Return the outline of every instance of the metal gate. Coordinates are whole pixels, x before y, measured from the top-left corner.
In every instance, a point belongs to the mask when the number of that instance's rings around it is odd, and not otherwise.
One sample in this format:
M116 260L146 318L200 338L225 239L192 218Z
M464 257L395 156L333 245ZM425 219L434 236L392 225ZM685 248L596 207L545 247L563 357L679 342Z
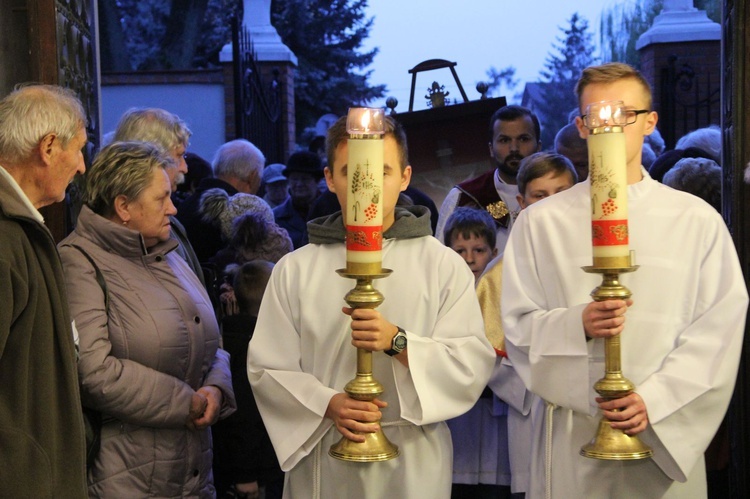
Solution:
M668 64L661 69L661 79L659 121L659 129L668 149L674 148L677 140L685 134L696 129L719 124L720 114L720 75L713 75L708 71L702 72L696 72L691 65L684 63L677 69L678 58L673 55L668 58Z
M235 129L237 138L245 138L258 147L265 155L267 164L274 163L283 163L285 160L281 114L283 89L280 81L278 68L271 70L268 75L262 74L261 69L256 60L250 36L238 18L234 18L232 28L234 76L235 116Z

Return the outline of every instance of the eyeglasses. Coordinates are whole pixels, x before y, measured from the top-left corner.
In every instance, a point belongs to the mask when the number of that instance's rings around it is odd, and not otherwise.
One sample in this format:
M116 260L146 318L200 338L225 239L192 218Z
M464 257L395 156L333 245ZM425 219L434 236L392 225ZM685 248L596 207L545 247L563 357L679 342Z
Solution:
M637 120L639 115L651 112L646 109L635 110L625 109L620 112L616 112L612 118L612 125L626 126L627 125L634 124ZM590 119L590 115L585 114L580 116L585 126L591 128L602 126L599 118L597 117L593 120Z

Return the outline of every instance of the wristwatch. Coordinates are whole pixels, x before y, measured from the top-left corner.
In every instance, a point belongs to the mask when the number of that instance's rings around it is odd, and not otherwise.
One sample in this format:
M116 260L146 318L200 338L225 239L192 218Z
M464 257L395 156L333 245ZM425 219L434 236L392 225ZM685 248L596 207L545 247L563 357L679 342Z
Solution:
M393 337L391 347L390 349L385 351L386 355L392 356L396 355L402 352L407 346L407 339L406 332L402 328L397 326L398 330L397 334Z

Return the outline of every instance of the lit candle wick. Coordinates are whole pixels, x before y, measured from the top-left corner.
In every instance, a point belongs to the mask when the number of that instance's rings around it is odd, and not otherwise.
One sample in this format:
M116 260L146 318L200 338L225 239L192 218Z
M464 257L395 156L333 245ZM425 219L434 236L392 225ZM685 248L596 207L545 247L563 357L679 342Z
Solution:
M599 114L600 120L601 120L603 125L606 126L610 120L612 116L611 106L603 106L600 110Z
M361 120L361 124L364 131L366 134L369 130L370 122L370 114L369 110L365 110L362 115Z

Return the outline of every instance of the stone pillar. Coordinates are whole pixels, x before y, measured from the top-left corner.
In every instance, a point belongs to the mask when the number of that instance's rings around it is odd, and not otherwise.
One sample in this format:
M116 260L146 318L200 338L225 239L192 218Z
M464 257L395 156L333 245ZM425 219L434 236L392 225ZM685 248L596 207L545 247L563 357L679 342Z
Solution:
M265 81L271 81L274 71L279 71L279 80L285 92L282 96L282 106L281 117L285 136L284 140L287 156L295 149L296 133L295 127L294 82L294 69L298 63L296 55L284 44L270 20L271 8L271 0L244 0L244 6L243 25L248 31L254 47L255 59ZM229 77L225 85L228 104L234 100L233 83L231 78L232 48L231 44L226 44L220 54L220 60L223 64L225 69L224 73ZM228 130L234 128L233 120L230 127L230 120L228 115L227 122Z
M663 10L655 19L651 28L638 39L636 46L640 53L642 74L652 83L654 99L653 108L661 114L659 128L668 148L673 148L676 140L688 131L720 122L719 92L721 77L721 26L708 18L705 11L695 9L692 0L665 0ZM672 104L675 96L679 99L700 99L710 94L715 89L714 104L694 110L681 110L677 112ZM686 65L694 71L693 87L682 94L680 89L672 86L664 87L670 77L684 69Z

